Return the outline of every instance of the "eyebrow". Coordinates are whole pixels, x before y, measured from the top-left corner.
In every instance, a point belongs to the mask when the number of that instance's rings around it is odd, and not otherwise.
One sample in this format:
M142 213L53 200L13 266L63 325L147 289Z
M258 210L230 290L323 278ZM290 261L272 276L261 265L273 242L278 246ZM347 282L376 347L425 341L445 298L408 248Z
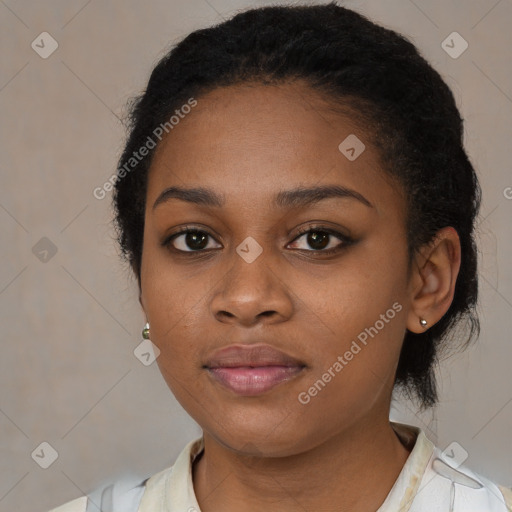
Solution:
M355 190L338 185L325 185L310 188L300 187L293 189L281 191L276 194L274 198L274 206L282 208L293 208L304 207L331 198L354 199L373 209L372 203ZM167 202L173 199L177 199L202 206L218 208L222 207L225 203L225 197L210 189L202 187L188 188L173 186L163 190L156 200L153 205L153 211L159 205Z

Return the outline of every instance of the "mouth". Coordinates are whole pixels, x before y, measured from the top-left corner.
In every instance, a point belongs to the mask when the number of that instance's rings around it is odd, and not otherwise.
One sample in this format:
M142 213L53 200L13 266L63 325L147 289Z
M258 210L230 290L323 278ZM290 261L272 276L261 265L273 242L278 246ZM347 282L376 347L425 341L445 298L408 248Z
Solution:
M269 391L278 385L294 378L301 374L306 367L304 363L268 345L259 344L257 345L232 345L216 352L203 367L207 370L209 375L217 382L238 395L247 396L255 396Z

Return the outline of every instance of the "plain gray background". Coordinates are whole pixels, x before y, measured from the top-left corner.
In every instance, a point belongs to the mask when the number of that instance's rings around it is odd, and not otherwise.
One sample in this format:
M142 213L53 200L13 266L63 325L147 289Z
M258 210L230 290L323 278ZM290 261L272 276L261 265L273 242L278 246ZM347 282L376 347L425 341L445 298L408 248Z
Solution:
M138 303L136 285L118 259L111 224L110 198L96 200L92 192L114 173L125 132L119 120L129 97L144 88L151 69L166 50L190 31L222 21L236 11L270 3L235 0L113 0L50 0L44 1L0 0L0 113L2 124L0 171L0 224L2 231L0 285L2 344L0 364L0 511L41 512L79 496L124 472L146 477L170 465L186 442L201 432L171 395L155 364L145 367L132 353L140 342L144 319ZM466 352L444 362L440 372L441 401L437 408L419 416L410 402L395 402L391 418L421 426L442 449L455 440L468 452L467 466L501 483L512 487L512 391L511 378L512 279L510 224L512 209L512 180L509 157L512 107L511 53L512 0L364 0L340 2L409 37L451 86L465 120L465 145L482 181L483 201L479 227L482 334L478 343ZM441 44L454 30L466 40L469 47L456 59L446 53ZM44 31L57 41L58 49L45 60L30 45ZM31 456L46 441L59 455L48 469L41 468Z

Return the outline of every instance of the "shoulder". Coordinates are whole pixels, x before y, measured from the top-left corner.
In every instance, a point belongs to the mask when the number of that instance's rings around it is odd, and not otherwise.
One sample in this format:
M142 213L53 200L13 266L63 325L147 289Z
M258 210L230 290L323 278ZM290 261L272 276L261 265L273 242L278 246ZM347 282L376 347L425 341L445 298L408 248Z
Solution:
M76 499L48 512L137 512L142 509L157 512L161 510L161 497L169 486L172 490L172 497L173 502L181 503L183 496L193 495L193 488L191 474L191 465L193 460L204 448L204 441L202 437L191 441L185 446L173 465L145 479L132 475L125 475L117 479L112 483L101 485L90 494ZM184 507L178 506L176 510L180 510Z
M508 511L512 512L512 488L508 488L501 485L497 485L500 491L503 495Z
M467 459L467 454L461 446L454 442L443 451L432 442L421 428L392 422L392 426L404 445L411 449L409 457L390 494L379 512L393 512L398 509L410 512L420 512L438 510L450 510L454 512L512 512L512 491L473 471L462 463Z
M124 476L111 483L101 485L88 495L75 499L49 511L50 512L114 512L118 511L127 512L137 512L139 504L145 489L147 478L142 480L136 477L128 477Z
M498 484L480 474L473 471L468 467L458 462L454 450L442 451L437 447L435 447L421 486L428 488L429 493L422 493L422 506L435 507L442 502L450 503L454 511L475 512L484 510L488 512L512 512L512 490Z
M49 511L50 512L86 512L88 499L86 495L77 499L71 501Z

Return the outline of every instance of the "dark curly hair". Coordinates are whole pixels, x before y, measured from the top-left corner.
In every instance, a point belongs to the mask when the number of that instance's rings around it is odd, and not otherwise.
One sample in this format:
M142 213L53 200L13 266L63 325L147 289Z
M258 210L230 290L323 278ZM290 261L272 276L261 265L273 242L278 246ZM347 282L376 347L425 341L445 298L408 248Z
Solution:
M441 349L453 349L455 342L463 340L463 349L481 332L476 310L478 289L477 250L473 235L474 223L480 207L481 191L476 174L463 147L463 123L451 91L438 72L433 69L410 41L400 34L375 24L360 14L331 2L323 5L275 6L247 10L218 25L192 32L159 61L152 72L146 90L129 104L128 125L129 135L118 166L113 195L116 234L122 257L131 267L139 283L142 251L147 177L154 148L131 171L126 164L149 139L157 127L167 122L178 107L218 87L246 83L277 84L302 80L321 93L333 108L351 109L380 153L384 171L401 185L407 204L407 241L410 270L416 250L432 241L439 229L451 225L458 233L461 244L461 265L451 306L443 317L423 334L406 331L395 377L395 386L409 397L417 400L421 409L432 407L438 400L435 372Z

